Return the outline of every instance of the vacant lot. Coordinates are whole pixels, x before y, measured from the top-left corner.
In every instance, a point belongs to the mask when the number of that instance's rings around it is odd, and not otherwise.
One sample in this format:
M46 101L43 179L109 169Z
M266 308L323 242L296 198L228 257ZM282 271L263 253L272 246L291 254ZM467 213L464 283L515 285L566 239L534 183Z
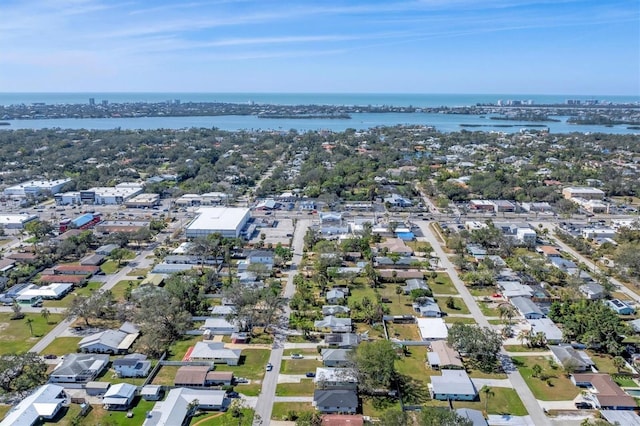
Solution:
M12 313L0 313L0 354L19 353L23 353L29 350L40 338L48 333L59 322L63 319L63 316L58 314L51 314L48 319L48 323L39 313L27 313L24 318L17 320L11 320ZM34 320L31 324L33 332L32 334L27 319Z
M572 400L580 393L580 389L574 385L566 376L560 367L549 362L550 357L539 356L535 357L514 357L513 361L537 399L549 401L564 400ZM537 364L542 368L542 373L535 378L532 367Z

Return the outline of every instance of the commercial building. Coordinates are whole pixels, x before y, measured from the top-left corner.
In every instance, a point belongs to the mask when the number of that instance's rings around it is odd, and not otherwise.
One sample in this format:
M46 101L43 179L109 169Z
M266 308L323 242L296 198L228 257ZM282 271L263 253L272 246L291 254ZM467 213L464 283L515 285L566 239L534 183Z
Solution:
M596 188L588 187L567 187L562 190L562 194L565 199L580 198L586 199L588 200L592 199L597 200L603 200L605 195L604 191Z
M49 192L52 194L59 192L62 187L72 179L47 180L33 180L9 187L4 190L4 195L8 197L14 196L15 197L28 197L26 196L37 197L45 192Z
M158 205L160 202L160 198L158 194L148 193L143 193L135 196L131 198L124 203L126 207L131 208L151 208Z
M200 208L197 212L199 216L186 227L186 238L195 238L212 234L217 233L221 234L224 238L237 238L241 236L242 232L250 218L250 210L247 208L209 207L205 208Z
M0 217L0 225L6 229L23 229L25 224L31 221L39 219L38 216L34 215L24 214L2 214Z

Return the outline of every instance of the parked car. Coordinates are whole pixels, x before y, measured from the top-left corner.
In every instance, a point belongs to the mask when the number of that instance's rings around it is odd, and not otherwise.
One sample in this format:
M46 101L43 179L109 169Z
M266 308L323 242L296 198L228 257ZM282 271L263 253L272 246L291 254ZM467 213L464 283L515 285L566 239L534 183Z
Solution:
M247 378L241 377L237 377L236 379L235 377L235 382L239 384L249 383L249 380Z
M266 371L272 371L273 367L274 366L270 363L269 362L266 366Z
M315 372L307 372L305 375L306 377L311 378L315 377Z
M53 354L46 354L48 355L44 355L44 359L56 359L57 357L57 355Z
M239 393L235 391L228 391L227 393L227 397L232 398L239 398Z
M291 355L291 359L302 359L304 358L303 355L296 353L292 354Z
M575 407L578 409L591 409L593 408L591 404L583 401L584 402L577 402L575 403Z

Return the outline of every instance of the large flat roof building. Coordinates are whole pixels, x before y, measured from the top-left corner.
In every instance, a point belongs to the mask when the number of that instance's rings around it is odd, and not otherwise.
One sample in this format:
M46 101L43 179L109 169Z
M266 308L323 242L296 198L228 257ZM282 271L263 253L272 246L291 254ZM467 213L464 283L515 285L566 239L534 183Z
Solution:
M47 180L35 180L24 182L20 184L8 187L4 191L4 196L16 196L20 197L31 196L37 196L48 190L52 194L59 192L62 187L72 179Z
M26 223L38 219L38 216L29 214L0 214L0 225L7 229L22 229Z
M250 210L246 208L212 207L200 208L197 212L199 216L186 227L186 238L195 238L211 234L218 233L227 238L238 238L250 217Z
M567 187L562 190L562 194L565 199L580 198L589 200L593 199L600 200L604 199L605 192L599 189L590 187Z

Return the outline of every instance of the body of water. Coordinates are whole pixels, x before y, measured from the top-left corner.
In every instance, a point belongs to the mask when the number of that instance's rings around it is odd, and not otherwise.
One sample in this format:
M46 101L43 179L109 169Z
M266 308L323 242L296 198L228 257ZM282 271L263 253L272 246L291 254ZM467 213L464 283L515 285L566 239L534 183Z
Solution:
M118 128L125 129L151 129L210 128L215 127L227 131L250 130L275 130L286 131L293 129L302 132L320 130L343 131L349 128L363 130L379 126L412 125L426 125L433 126L439 131L447 133L464 130L475 131L496 131L508 133L519 132L522 128L541 129L541 127L528 127L527 124L543 125L549 128L551 133L589 132L594 133L598 132L612 134L640 134L640 130L627 129L628 125L618 125L610 127L598 125L575 125L566 123L567 117L553 117L562 121L558 122L541 122L533 123L493 120L488 117L469 115L426 113L353 113L351 119L270 119L247 115L238 115L207 117L203 116L191 117L148 117L126 118L58 119L45 119L11 120L9 126L0 126L0 130L60 128L65 129L85 129L106 130ZM460 124L472 125L474 127L465 127Z
M640 131L628 129L626 124L611 127L599 126L573 125L566 123L566 117L558 117L562 122L546 122L534 123L492 120L487 116L427 113L354 113L350 119L267 119L254 116L174 117L105 118L91 119L53 119L11 120L9 126L0 126L1 130L58 128L71 129L156 129L160 128L175 129L196 127L209 128L216 127L227 131L250 130L297 130L301 132L316 130L344 131L349 128L360 130L378 126L413 125L430 125L442 132L453 132L463 130L499 131L510 133L517 132L528 124L546 125L552 133L587 132L598 132L614 134L634 134ZM88 104L90 98L94 98L96 103L106 100L111 103L160 102L179 100L183 102L213 102L300 105L318 104L327 105L379 105L424 107L453 106L468 106L478 104L495 104L499 100L510 100L531 101L535 104L560 104L569 99L585 101L595 99L601 102L628 103L640 103L640 97L628 96L594 96L505 94L342 94L242 93L0 93L0 105L43 103L48 104ZM460 124L472 125L466 127Z

